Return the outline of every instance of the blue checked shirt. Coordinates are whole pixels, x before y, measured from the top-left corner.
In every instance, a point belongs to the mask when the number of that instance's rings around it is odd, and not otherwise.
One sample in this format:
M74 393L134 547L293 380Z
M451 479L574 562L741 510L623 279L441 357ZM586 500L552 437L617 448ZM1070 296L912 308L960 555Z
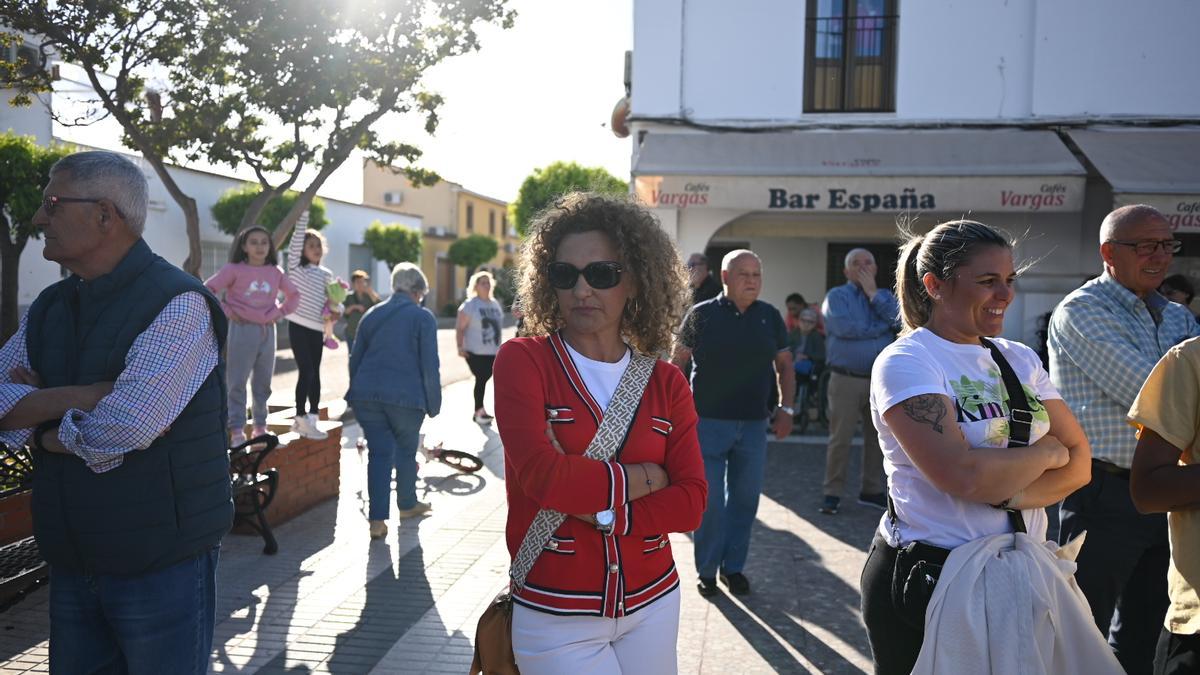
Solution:
M1187 309L1153 292L1145 302L1106 273L1068 295L1053 312L1048 335L1051 379L1067 404L1077 417L1089 440L1093 457L1126 468L1130 468L1137 440L1134 429L1125 422L1127 414L1142 385L1159 359L1174 345L1198 334L1197 321ZM1162 322L1156 325L1147 303L1162 313Z
M199 293L187 292L172 299L148 328L135 339L126 357L126 366L115 382L112 392L99 401L93 411L67 410L57 435L65 447L78 456L97 474L121 466L124 453L147 447L163 433L182 411L218 363L218 348L207 303ZM0 350L0 417L6 416L20 400L33 391L34 387L13 383L10 372L18 366L30 368L26 345L26 321L24 317L17 332ZM28 443L32 428L0 431L0 440L11 447Z

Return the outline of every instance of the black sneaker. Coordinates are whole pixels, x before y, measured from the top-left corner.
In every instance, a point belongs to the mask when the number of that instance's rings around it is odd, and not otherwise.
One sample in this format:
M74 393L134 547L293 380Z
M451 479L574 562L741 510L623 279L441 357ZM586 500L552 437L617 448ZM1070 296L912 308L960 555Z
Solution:
M861 493L858 498L858 503L865 506L874 507L885 511L887 507L886 497L885 493L871 494Z
M700 595L704 597L711 597L716 595L719 591L715 578L709 577L699 577L697 585L697 589Z
M720 576L721 581L727 586L732 594L738 596L744 596L750 594L751 590L749 581L745 575L739 572L726 575L723 572Z
M832 496L825 496L822 504L819 509L820 513L830 515L837 514L840 502L840 497Z

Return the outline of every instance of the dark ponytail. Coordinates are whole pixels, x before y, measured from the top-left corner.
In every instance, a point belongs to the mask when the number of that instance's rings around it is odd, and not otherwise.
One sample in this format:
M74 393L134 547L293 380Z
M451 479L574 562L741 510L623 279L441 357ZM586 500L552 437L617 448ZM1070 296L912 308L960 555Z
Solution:
M959 267L968 261L980 246L1000 246L1011 250L1013 242L994 228L976 221L956 220L940 224L924 236L902 228L904 240L896 271L896 294L899 300L904 332L910 332L929 323L933 305L923 282L924 274L931 273L941 280L951 279Z

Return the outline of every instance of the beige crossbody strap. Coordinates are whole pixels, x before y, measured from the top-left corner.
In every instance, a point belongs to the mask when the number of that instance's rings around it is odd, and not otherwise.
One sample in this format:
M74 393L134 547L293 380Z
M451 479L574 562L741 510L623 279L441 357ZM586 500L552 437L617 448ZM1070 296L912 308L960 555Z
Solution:
M621 378L596 433L586 451L585 457L606 462L615 455L632 422L657 360L653 357L639 354L635 352ZM514 559L510 569L513 591L523 588L526 578L544 547L566 518L566 514L550 509L542 509L535 517Z

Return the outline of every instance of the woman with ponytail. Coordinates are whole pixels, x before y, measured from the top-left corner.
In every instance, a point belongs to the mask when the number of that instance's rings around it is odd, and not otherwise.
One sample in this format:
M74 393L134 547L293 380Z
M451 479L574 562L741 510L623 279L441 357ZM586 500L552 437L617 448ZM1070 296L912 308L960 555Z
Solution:
M1036 353L1022 344L995 337L1002 331L1005 314L1014 297L1015 270L1012 243L989 225L962 220L940 224L926 235L909 234L898 263L896 288L904 329L900 337L882 352L872 367L870 404L889 479L888 511L883 515L862 574L862 609L877 673L946 672L948 643L967 651L976 646L1009 651L1017 660L1041 658L1040 641L1061 639L1053 629L1037 637L1039 645L996 645L994 613L1008 611L1010 604L988 605L991 594L980 596L968 571L978 560L1003 559L1003 553L979 554L982 546L1013 547L1013 533L1024 531L1044 557L1047 522L1044 507L1057 502L1089 480L1090 454L1086 436L1052 384ZM1092 656L1095 650L1107 651L1084 603L1066 611L1083 621L1084 638L1066 648L1072 653ZM1039 580L1052 578L1050 597L1082 597L1067 573L1055 572L1037 566L1029 572ZM987 606L987 621L975 622L969 616ZM1055 630L1062 630L1056 609L1050 609ZM949 586L934 593L940 573Z

